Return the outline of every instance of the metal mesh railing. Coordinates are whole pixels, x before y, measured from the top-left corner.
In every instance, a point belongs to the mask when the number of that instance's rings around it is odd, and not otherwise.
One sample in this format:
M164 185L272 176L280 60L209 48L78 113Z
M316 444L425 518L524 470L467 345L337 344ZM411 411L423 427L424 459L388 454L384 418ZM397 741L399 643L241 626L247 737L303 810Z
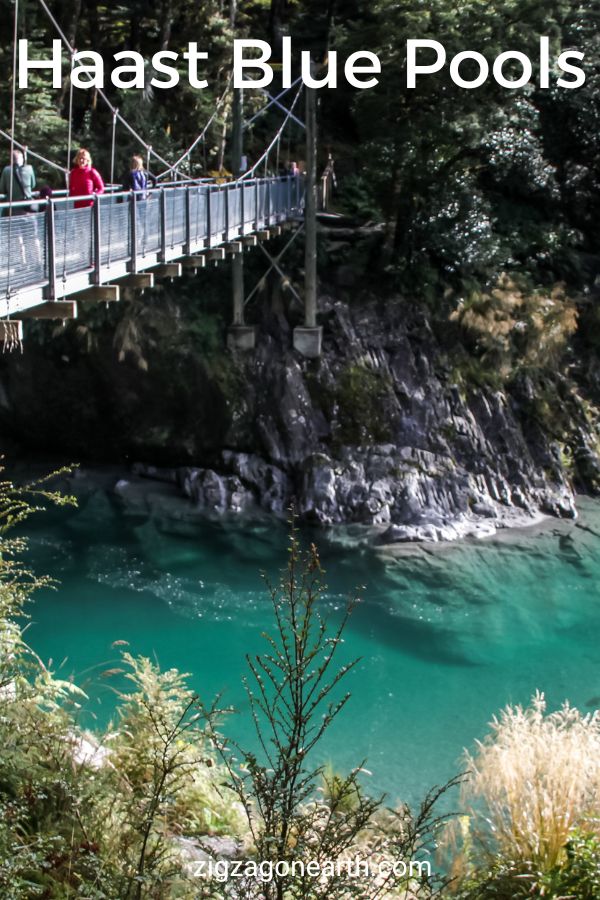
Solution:
M160 196L157 192L152 194L146 199L136 200L137 234L137 242L136 255L143 258L148 255L159 251L161 244L161 219Z
M128 261L131 257L131 236L129 203L124 202L122 197L117 202L112 198L100 199L100 230L101 262L103 266L116 262Z
M67 276L83 272L94 267L93 224L93 206L73 210L70 203L62 203L55 209L55 267L58 280L66 281Z
M303 205L304 187L299 177L257 179L220 185L197 184L175 185L136 195L130 192L117 192L89 198L90 205L74 208L74 200L61 197L39 203L37 212L31 212L28 204L0 204L0 315L2 298L35 289L40 298L54 299L81 289L87 283L103 283L123 275L126 268L137 271L184 254L186 247L213 246L297 214ZM79 203L87 202L87 198L78 198Z
M166 215L165 230L167 246L171 249L186 242L186 191L183 187L165 191L166 207Z
M189 189L190 199L190 241L195 244L206 241L208 236L207 221L207 193L208 189L205 187L199 187L194 189Z
M229 219L228 240L234 239L240 235L242 227L242 185L237 185L233 188L228 188L229 208Z
M43 213L14 215L11 220L6 216L0 219L0 315L3 315L1 303L2 297L31 285L43 284L47 282L47 259L46 218Z
M268 217L268 186L266 181L259 181L258 186L258 213L257 215L259 228L264 226L266 224Z
M249 226L253 227L257 217L256 214L256 208L257 190L256 183L246 184L248 183L242 183L243 199L243 211L244 209L243 222L244 230L249 230Z
M214 243L222 242L226 226L225 195L224 191L215 191L211 191L210 206L211 241Z

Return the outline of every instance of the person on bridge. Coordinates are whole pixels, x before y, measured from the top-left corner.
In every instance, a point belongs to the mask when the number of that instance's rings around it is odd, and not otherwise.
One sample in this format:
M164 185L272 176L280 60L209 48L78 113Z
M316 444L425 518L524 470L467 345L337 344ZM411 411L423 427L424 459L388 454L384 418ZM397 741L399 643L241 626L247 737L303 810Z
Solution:
M93 201L89 195L104 193L105 187L102 177L96 169L92 167L92 160L89 151L82 147L76 153L74 165L69 174L69 196L76 197L88 197L88 199L75 201L74 208L83 208L93 206Z
M131 161L131 168L124 179L123 186L125 190L135 191L137 200L146 199L148 186L155 187L157 179L150 173L144 169L143 158L137 154L132 156Z
M32 192L36 185L35 173L32 166L25 164L23 152L19 149L14 149L12 155L12 165L5 166L0 176L0 194L4 194L7 200L12 199L13 203L32 199ZM12 215L18 215L33 211L30 206L25 205L12 208ZM11 193L11 175L12 177L12 196Z

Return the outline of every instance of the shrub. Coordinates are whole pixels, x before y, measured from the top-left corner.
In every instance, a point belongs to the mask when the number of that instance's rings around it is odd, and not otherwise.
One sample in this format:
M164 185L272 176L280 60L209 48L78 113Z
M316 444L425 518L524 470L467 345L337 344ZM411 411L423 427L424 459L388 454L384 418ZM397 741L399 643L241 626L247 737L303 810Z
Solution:
M503 274L490 291L475 291L452 312L450 320L459 323L466 337L483 363L506 380L520 367L552 371L564 353L569 339L577 329L577 313L574 302L565 294L564 284L557 284L549 291L533 290Z
M262 655L247 658L251 674L245 686L261 751L260 755L235 746L235 758L218 733L213 736L229 775L228 786L236 793L245 812L251 839L249 861L287 864L292 874L274 872L273 880L265 884L251 880L227 888L224 897L263 900L306 900L358 898L366 900L433 898L446 881L437 875L392 872L393 865L427 857L442 823L436 812L436 802L451 784L431 792L414 815L405 805L396 810L382 808L382 799L369 798L360 785L361 765L357 766L347 775L338 774L330 767L312 763L312 752L351 697L343 689L344 678L357 661L337 664L343 633L355 602L349 601L338 625L331 627L322 614L323 572L315 545L303 553L292 521L288 563L278 584L269 587L275 623L274 635L264 634L268 646ZM358 860L366 867L386 862L389 874L358 879L342 865L334 864ZM321 865L319 879L292 868L310 862Z
M600 711L584 714L566 704L559 711L547 713L544 695L537 693L528 708L508 706L491 724L491 733L466 760L471 774L463 786L462 800L468 816L462 820L461 850L454 869L470 887L463 896L517 897L522 895L551 896L547 891L559 884L592 882L598 875L598 840L600 830ZM580 887L572 894L578 898L588 896ZM488 893L479 893L485 884Z
M192 900L242 897L264 900L417 898L432 899L445 882L433 872L392 871L392 866L427 856L441 824L434 807L444 788L430 793L414 816L405 806L391 811L364 793L359 783L360 765L344 776L312 763L311 751L349 700L341 682L354 663L336 664L352 602L335 628L330 629L319 608L324 588L319 558L314 546L303 556L293 528L288 566L279 584L270 590L276 628L264 654L249 659L248 695L262 754L240 750L236 760L217 731L215 707L204 708L177 669L162 672L150 660L122 652L123 666L103 673L125 675L133 690L117 692L119 702L115 723L94 748L95 739L82 733L73 714L85 696L73 683L58 680L24 643L22 620L25 602L41 582L18 563L24 541L6 538L5 529L26 519L34 508L21 490L6 482L0 483L0 807L0 896L4 899L85 897L89 900ZM182 839L217 832L235 836L247 863L266 864L317 861L323 866L322 877L276 875L271 882L254 878L232 883L192 879L190 848ZM334 863L358 858L363 866L386 862L389 873L361 880ZM41 485L28 487L33 496L61 503L67 501Z

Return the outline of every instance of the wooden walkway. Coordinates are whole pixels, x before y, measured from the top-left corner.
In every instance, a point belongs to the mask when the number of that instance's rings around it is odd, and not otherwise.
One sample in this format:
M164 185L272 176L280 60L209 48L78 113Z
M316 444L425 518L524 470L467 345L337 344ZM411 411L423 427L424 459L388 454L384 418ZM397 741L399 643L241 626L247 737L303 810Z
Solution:
M0 203L0 316L25 317L71 318L76 316L78 299L115 300L119 295L118 283L140 288L152 286L154 273L176 277L185 267L202 268L208 259L221 259L272 235L279 225L303 216L304 182L299 176L251 179L223 184L183 183L161 187L144 195L122 192L93 196L91 206L75 210L72 199L59 198L37 202L38 212L16 213L32 204L13 204L13 216L8 216L8 203Z

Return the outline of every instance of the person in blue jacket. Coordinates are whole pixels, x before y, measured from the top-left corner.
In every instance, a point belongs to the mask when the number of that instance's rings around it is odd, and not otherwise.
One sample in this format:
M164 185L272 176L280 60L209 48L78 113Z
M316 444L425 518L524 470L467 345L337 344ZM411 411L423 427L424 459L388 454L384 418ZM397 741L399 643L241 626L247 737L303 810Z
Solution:
M148 187L154 187L156 184L156 178L144 169L143 158L137 154L132 156L131 161L131 168L124 181L124 189L136 192L136 199L146 199Z

